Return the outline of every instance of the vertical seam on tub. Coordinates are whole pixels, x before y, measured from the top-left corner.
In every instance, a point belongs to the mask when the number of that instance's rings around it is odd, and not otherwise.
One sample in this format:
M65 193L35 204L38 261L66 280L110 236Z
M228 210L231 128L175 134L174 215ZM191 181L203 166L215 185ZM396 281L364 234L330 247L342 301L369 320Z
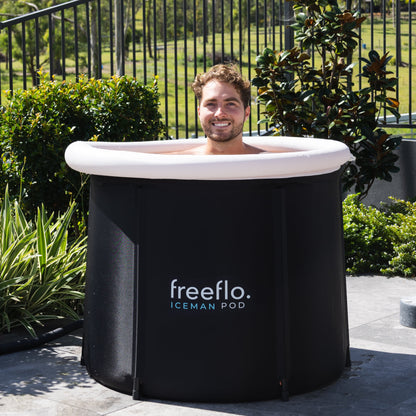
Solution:
M134 274L133 279L134 283L133 318L134 323L133 328L133 377L132 396L134 400L139 400L141 396L141 373L140 369L141 361L140 356L141 350L139 346L140 344L140 339L139 332L141 327L140 322L140 276L140 238L139 240L140 232L141 218L142 212L140 199L141 186L135 186L134 193L135 196L134 201L136 216L134 246Z
M279 214L274 216L273 231L274 236L275 258L274 270L275 274L275 286L276 314L277 318L275 322L277 340L279 347L276 344L277 356L277 373L281 396L284 401L288 400L289 392L288 380L290 372L290 321L289 298L289 286L287 256L288 255L287 240L287 230L286 223L287 219L286 210L286 190L283 188L274 188L273 193L273 211Z
M336 176L339 186L338 208L341 221L341 239L343 259L343 283L342 288L343 292L343 296L345 319L345 345L346 349L345 366L349 368L351 367L350 342L349 329L348 306L347 292L346 271L345 249L344 228L343 209L342 186L340 178L344 169L340 168L334 175Z

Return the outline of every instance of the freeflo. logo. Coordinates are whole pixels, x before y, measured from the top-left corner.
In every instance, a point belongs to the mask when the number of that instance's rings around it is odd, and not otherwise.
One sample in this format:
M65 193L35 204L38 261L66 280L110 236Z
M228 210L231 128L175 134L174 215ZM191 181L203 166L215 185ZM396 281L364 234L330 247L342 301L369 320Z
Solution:
M210 311L215 310L229 310L244 309L246 306L246 301L252 298L248 295L242 286L231 286L227 280L220 280L216 282L214 286L207 286L199 288L195 286L189 286L180 284L178 279L172 279L170 283L170 309L195 311L202 310Z

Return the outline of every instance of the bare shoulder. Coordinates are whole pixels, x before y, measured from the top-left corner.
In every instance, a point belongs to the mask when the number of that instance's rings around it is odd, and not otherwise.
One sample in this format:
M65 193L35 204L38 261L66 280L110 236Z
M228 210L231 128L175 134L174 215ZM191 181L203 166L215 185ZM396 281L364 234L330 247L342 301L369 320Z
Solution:
M265 150L251 145L245 144L244 143L245 148L245 152L243 153L250 154L255 154L264 153L267 151Z

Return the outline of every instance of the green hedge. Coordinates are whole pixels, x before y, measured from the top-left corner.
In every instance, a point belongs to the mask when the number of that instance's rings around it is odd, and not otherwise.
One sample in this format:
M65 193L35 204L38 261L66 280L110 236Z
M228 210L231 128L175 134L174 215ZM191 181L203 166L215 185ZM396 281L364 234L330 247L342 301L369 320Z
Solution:
M416 277L416 202L405 201L391 198L390 204L383 204L379 209L359 203L357 195L349 195L343 203L344 215L344 225L345 255L347 272L352 274L371 273L412 277Z
M64 151L71 142L78 140L123 141L139 141L160 139L165 131L159 110L159 96L156 82L152 85L146 86L129 77L113 77L107 80L99 80L82 78L77 82L59 82L43 80L39 87L28 90L18 91L8 95L8 103L0 108L0 143L1 149L0 194L4 194L7 183L12 198L21 197L21 206L25 213L32 213L43 204L48 212L65 212L71 200L78 200L84 216L86 212L86 195L85 178L68 168L64 160Z

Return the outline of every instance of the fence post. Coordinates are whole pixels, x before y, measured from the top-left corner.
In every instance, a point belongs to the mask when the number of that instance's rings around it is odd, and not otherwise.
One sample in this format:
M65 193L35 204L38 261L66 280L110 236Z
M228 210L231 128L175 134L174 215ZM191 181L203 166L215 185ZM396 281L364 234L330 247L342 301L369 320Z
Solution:
M292 29L288 28L288 26L294 22L293 2L291 1L284 1L284 21L285 25L284 34L284 46L286 50L292 49L294 46L294 34Z
M101 73L101 69L100 56L101 52L100 47L100 39L98 35L98 14L97 5L95 2L91 2L90 5L91 10L90 14L91 20L90 29L91 27L91 39L90 44L92 59L92 73L95 78L101 78L102 74Z
M124 54L124 9L123 0L115 0L115 31L116 65L116 71L117 75L121 76L125 75Z

